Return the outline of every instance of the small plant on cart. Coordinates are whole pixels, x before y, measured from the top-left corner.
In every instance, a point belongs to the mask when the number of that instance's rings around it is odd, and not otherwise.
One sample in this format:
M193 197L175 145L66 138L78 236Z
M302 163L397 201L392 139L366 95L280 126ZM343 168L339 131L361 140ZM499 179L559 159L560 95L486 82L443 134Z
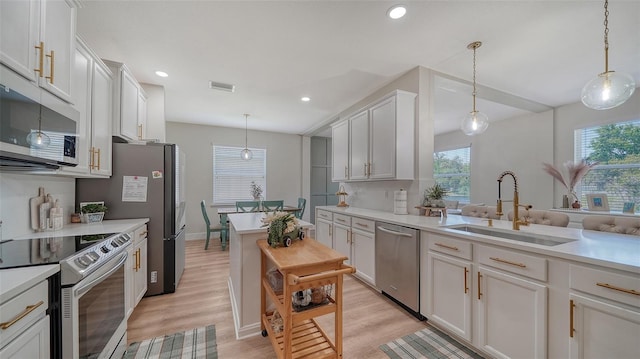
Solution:
M268 226L268 242L271 247L285 246L286 247L290 246L293 238L297 238L301 240L304 238L304 233L300 228L298 220L294 214L283 212L273 212L268 214L262 219L263 227Z

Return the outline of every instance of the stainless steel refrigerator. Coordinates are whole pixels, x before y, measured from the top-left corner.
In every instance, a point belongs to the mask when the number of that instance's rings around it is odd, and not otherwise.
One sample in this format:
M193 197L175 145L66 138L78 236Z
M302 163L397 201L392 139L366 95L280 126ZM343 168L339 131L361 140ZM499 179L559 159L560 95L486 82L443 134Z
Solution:
M185 200L185 156L175 144L145 144L113 143L112 177L103 179L76 179L76 203L85 202L104 201L108 209L103 219L149 218L148 229L148 271L147 276L148 288L146 296L175 292L184 269L185 261Z

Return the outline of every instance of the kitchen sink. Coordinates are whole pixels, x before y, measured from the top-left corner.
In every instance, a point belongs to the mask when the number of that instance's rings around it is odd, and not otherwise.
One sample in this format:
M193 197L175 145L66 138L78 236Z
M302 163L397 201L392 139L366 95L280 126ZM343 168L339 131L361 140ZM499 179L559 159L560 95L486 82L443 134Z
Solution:
M445 227L451 230L472 233L518 241L547 246L554 246L575 241L575 239L536 234L518 232L477 226L462 225L458 226Z

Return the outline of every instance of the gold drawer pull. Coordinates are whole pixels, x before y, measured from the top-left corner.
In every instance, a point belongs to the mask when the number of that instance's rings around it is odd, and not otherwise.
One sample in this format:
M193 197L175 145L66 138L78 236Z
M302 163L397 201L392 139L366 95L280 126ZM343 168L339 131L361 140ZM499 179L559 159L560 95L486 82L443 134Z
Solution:
M640 292L636 291L637 290L623 288L611 285L607 283L596 283L597 286L599 286L610 289L634 295L636 295L640 296Z
M574 309L576 305L575 305L573 300L570 300L570 305L569 303L570 309L569 307L570 313L570 319L569 317L570 323L570 329L569 327L570 333L570 337L573 338L575 330L573 325L574 321Z
M437 243L433 243L437 246L452 250L456 251L460 251L459 250L457 247L451 246L435 242Z
M522 263L519 263L513 262L499 258L495 257L490 257L490 259L498 262L515 266L522 268L526 268L526 265Z
M146 230L144 231L139 233L139 237L144 236L146 236L148 234L148 230Z
M44 303L44 301L40 301L34 305L30 305L26 306L24 311L11 321L7 322L0 323L0 328L3 330L7 329L29 314Z
M362 227L368 228L370 227L366 224L364 224L356 222L355 224Z

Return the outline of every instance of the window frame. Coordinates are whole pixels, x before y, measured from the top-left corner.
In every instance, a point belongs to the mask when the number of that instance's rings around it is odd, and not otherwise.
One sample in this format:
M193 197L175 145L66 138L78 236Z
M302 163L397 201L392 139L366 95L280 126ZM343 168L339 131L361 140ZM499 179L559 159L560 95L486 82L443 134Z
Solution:
M433 176L436 183L443 184L438 180L443 178L466 177L468 178L467 196L463 197L459 195L452 197L449 192L448 195L443 198L446 200L456 200L460 203L470 203L471 197L471 144L453 148L444 149L439 151L434 151L433 155L434 165L434 171ZM462 157L462 161L467 160L466 164L469 172L449 173L436 173L436 158L437 154L442 153L452 153L462 151L466 149L466 158ZM445 188L449 189L445 184ZM463 161L463 165L465 164Z

